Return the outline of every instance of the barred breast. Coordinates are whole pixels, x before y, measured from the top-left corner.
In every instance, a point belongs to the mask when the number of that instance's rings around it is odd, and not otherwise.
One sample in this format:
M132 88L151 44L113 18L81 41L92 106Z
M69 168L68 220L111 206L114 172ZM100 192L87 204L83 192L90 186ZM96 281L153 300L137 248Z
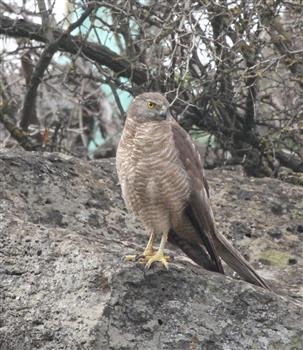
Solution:
M191 184L187 174L181 162L175 145L170 122L151 122L137 125L136 124L135 131L131 136L129 129L122 137L117 154L117 164L118 174L122 190L123 197L127 206L143 223L148 230L157 233L167 232L172 227L178 225L178 221L181 220L183 211L190 193Z

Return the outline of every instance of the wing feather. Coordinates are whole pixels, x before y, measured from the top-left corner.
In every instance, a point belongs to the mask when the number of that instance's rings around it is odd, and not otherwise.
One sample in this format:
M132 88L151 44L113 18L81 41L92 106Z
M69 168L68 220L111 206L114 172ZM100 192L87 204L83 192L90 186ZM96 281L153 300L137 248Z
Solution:
M208 269L224 273L220 258L220 256L245 280L256 285L269 289L267 283L229 242L225 237L216 230L214 218L209 199L208 185L204 176L202 164L200 156L193 143L189 135L172 119L171 124L174 137L175 145L178 151L181 162L186 170L191 182L192 188L188 203L185 210L185 214L192 224L202 241L211 259L211 263L202 249L201 251L201 246L191 241L183 243L187 233L182 233L182 240L179 236L179 241L173 236L171 240L176 242L184 252L196 262ZM175 231L175 235L180 236L180 232Z
M185 210L185 214L188 218L195 229L197 234L200 238L206 248L215 268L211 268L219 272L224 273L224 272L220 258L215 248L212 232L214 225L211 209L208 197L208 189L203 174L203 170L201 160L199 155L195 148L189 135L172 119L171 125L175 143L175 146L178 150L180 159L186 171L191 182L192 190ZM193 247L193 242L190 242L190 246ZM197 249L201 250L198 244ZM204 264L203 266L207 268Z

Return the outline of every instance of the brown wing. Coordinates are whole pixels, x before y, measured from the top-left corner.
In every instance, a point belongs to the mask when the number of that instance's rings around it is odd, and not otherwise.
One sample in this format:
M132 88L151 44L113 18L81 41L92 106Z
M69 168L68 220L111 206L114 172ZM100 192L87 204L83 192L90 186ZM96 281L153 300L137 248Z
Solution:
M186 219L189 219L196 232L203 242L213 264L209 263L201 246L186 240L186 232L182 232L174 231L170 240L175 243L190 257L196 262L208 269L224 273L219 255L245 280L256 285L269 289L268 285L258 274L254 269L232 245L228 241L225 237L216 230L212 211L209 200L208 186L203 174L203 170L200 156L195 147L189 135L172 118L172 130L174 137L175 145L179 152L179 156L185 169L192 183L192 191L185 212Z
M218 269L215 263L211 259L205 248L201 245L198 245L194 242L185 237L187 233L186 230L178 231L174 231L172 228L169 232L168 238L169 242L177 246L190 258L199 265L210 271L218 272Z
M176 148L178 149L180 159L188 175L191 182L192 188L191 194L185 210L185 218L190 222L201 242L186 241L186 232L180 232L176 229L173 229L175 235L171 234L170 240L179 245L181 249L195 261L199 263L208 269L219 272L224 273L220 258L215 248L212 232L214 231L214 223L211 209L208 198L208 188L204 179L202 166L200 156L195 147L189 135L173 119L171 125ZM203 248L202 243L206 249Z

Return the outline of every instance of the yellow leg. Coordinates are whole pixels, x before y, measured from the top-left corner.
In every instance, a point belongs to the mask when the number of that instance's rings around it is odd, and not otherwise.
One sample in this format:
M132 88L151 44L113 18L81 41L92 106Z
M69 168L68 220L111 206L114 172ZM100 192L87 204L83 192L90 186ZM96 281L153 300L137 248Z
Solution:
M153 245L155 237L155 233L153 231L150 236L149 240L143 254L131 255L129 255L125 256L125 260L130 261L138 261L142 263L146 263L149 259L154 253L154 250Z
M164 256L164 248L167 241L168 236L168 232L164 232L166 233L163 233L158 251L153 255L150 256L147 260L145 267L149 269L154 262L158 262L162 263L165 267L167 270L168 268L168 263L169 257Z
M150 236L149 240L145 249L142 255L145 256L152 256L154 252L153 244L154 242L155 237L155 233L153 231Z

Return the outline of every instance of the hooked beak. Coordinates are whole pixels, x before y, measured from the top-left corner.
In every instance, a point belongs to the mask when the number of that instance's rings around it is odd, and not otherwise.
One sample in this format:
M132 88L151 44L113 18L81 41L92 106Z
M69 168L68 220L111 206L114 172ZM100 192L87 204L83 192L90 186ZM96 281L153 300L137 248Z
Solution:
M161 109L160 114L160 116L162 119L166 119L169 114L170 114L169 109L168 107L163 106Z

